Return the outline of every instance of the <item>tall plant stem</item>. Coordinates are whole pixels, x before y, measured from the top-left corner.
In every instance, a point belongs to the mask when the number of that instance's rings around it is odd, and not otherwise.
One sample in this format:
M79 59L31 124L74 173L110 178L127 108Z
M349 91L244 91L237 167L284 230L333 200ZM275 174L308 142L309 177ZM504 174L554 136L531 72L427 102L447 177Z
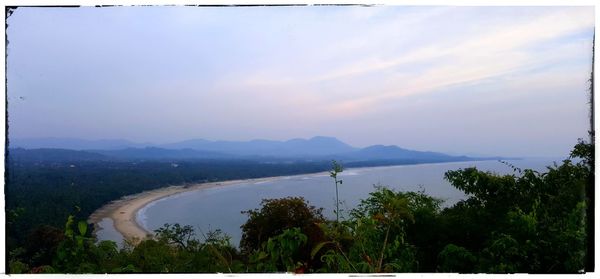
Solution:
M339 205L338 188L338 182L336 177L335 181L336 189L336 225L340 224L339 223Z
M388 225L382 248L380 255L379 261L378 263L377 272L381 272L382 264L383 262L384 252L387 245L389 234L390 229L391 225Z

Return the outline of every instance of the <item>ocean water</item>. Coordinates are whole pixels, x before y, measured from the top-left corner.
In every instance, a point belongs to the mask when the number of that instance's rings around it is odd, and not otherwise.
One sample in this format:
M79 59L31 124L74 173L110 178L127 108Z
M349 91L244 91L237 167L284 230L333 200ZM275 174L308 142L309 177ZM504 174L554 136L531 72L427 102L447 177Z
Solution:
M266 182L246 182L220 188L205 189L183 193L152 202L138 212L137 221L150 232L168 223L176 223L193 226L196 230L198 239L202 239L202 234L211 230L220 229L232 237L232 244L238 245L241 237L241 226L248 219L241 211L258 208L262 199L295 196L304 197L311 205L324 208L323 215L334 220L335 194L335 186L332 178L326 173L282 177ZM344 181L339 187L339 199L344 202L340 209L347 211L357 205L361 199L367 198L370 192L374 191L374 185L383 185L393 189L404 191L423 191L427 194L444 200L444 206L449 206L466 197L462 192L454 188L443 178L445 171L472 167L500 174L513 174L513 169L497 161L478 161L476 162L461 162L345 169L337 178ZM555 161L559 163L559 159L526 159L507 161L517 167L543 171ZM101 222L102 230L97 234L99 239L107 239L121 242L120 236L108 222Z
M110 218L104 218L97 224L99 229L95 231L96 237L98 241L106 240L110 240L116 242L118 247L123 247L124 243L122 235L114 228L114 221Z

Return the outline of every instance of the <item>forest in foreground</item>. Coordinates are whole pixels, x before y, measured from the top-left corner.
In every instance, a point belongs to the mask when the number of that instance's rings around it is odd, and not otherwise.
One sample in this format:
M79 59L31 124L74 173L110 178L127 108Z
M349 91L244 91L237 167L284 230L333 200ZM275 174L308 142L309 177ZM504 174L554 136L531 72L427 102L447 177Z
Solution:
M592 244L590 205L594 184L594 144L581 141L574 148L570 156L559 165L549 166L545 172L514 168L514 174L501 176L471 168L447 172L444 178L470 197L448 208L442 208L440 200L419 192L399 192L380 186L349 213L348 217L334 220L324 218L320 209L309 205L301 196L263 201L260 208L243 212L249 218L242 228L242 241L237 249L219 229L197 235L191 226L183 224L168 224L155 231L154 237L125 245L121 250L111 241L96 242L92 235L92 228L82 217L80 208L73 209L66 219L54 221L62 222L62 226L41 225L25 234L15 225L24 213L18 206L7 212L8 232L15 239L7 251L7 273L114 273L147 272L235 273L258 272L333 273L414 272L509 273L575 273L589 271ZM332 187L338 187L337 174L344 169L335 164L331 171ZM24 235L21 242L16 235Z

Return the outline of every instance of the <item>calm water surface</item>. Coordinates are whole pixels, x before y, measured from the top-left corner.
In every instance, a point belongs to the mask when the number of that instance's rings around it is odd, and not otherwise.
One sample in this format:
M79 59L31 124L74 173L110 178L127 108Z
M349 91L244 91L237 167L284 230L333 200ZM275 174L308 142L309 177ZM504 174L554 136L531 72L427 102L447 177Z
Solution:
M183 225L192 225L199 232L220 229L232 237L232 244L237 245L241 237L240 226L248 219L241 211L258 208L262 199L269 198L279 198L291 196L300 196L308 200L309 204L324 208L323 213L328 218L335 218L333 210L335 203L335 188L333 179L326 174L321 173L277 178L273 181L265 182L242 183L221 188L206 189L183 193L155 201L138 212L137 221L150 232L168 223L179 223ZM443 177L446 171L472 167L501 174L511 174L514 170L497 161L479 161L477 162L463 162L347 169L338 176L344 181L339 187L339 199L345 203L340 209L352 209L374 189L374 185L384 185L390 188L403 191L415 191L424 190L426 194L443 199L445 206L449 206L460 200L466 198L464 194L450 185ZM557 159L527 159L523 160L511 160L510 163L518 167L543 171ZM106 239L121 242L120 235L114 229L110 221L104 221L99 225L103 228L97 233L98 239Z

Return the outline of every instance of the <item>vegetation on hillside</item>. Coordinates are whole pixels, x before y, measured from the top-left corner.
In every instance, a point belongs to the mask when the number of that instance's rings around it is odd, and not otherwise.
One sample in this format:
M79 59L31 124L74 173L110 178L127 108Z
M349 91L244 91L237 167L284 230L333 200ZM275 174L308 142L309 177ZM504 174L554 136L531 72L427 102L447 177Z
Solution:
M331 164L327 161L260 161L233 159L174 160L170 159L154 160L115 160L97 156L92 153L80 151L49 149L26 150L16 149L9 149L6 162L5 187L7 222L7 246L9 251L27 244L27 237L41 227L45 226L62 227L67 217L75 211L77 219L85 219L97 209L109 202L125 196L172 185L182 185L196 183L313 173L327 171ZM389 161L375 161L353 162L347 165L353 167L384 165L414 164L423 162L416 160L391 160ZM75 206L80 210L74 211Z
M400 192L380 186L349 213L347 218L338 220L326 220L319 209L312 207L304 199L293 197L263 201L262 208L247 211L248 221L242 227L243 234L240 251L232 245L228 236L217 230L197 237L191 227L177 224L167 225L155 232L155 237L120 249L111 241L94 242L88 224L77 222L74 215L69 216L63 230L48 226L39 227L28 236L26 244L9 250L8 265L10 273L33 273L54 272L63 273L190 272L223 273L264 272L342 272L346 273L379 272L406 272L577 273L585 270L587 234L586 211L590 201L586 188L591 176L594 161L592 144L581 141L573 150L569 159L550 167L544 172L515 168L515 174L499 175L470 168L447 172L445 177L452 185L468 194L469 198L447 208L441 208L441 200L429 196L421 192ZM13 223L20 213L16 212L8 220Z
M30 242L28 236L35 233L40 228L46 226L61 228L69 215L74 213L76 218L84 220L97 209L109 202L125 196L172 185L184 185L188 183L208 182L317 172L327 170L328 162L276 164L263 164L251 161L229 160L183 161L100 161L96 160L74 161L52 161L48 162L11 160L10 154L7 166L5 191L7 220L7 251L23 246Z

